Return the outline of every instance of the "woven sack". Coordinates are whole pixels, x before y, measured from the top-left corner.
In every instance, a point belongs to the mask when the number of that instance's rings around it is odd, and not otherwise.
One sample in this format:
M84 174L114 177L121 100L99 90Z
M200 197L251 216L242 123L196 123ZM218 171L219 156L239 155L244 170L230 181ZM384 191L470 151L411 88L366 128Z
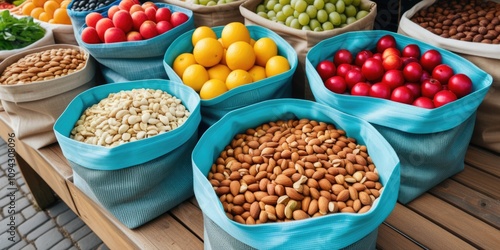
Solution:
M233 2L229 3L211 6L206 6L198 4L194 4L192 1L172 0L163 0L159 1L179 6L192 11L194 16L194 21L195 27L204 26L213 27L218 26L222 26L232 22L244 22L244 19L239 11L239 6L246 0L237 0Z
M319 103L307 100L284 98L265 101L239 109L230 112L212 126L203 134L193 151L192 156L194 180L194 192L199 205L204 215L205 227L205 249L343 249L375 249L377 229L395 207L398 192L400 177L399 161L396 154L390 145L375 128L365 121ZM310 219L286 222L267 223L252 225L241 224L228 218L221 203L207 177L212 165L236 134L267 122L280 120L297 119L306 118L333 124L338 128L345 130L347 136L355 138L358 143L367 147L378 171L383 188L383 192L367 213L359 214L336 213Z
M54 38L55 43L58 44L65 44L78 45L73 28L74 27L70 24L53 24L39 21L41 22L43 26L45 26L49 27L52 31Z
M9 85L0 85L0 97L2 104L10 119L10 125L17 137L28 145L36 149L43 147L56 142L56 139L52 129L55 121L63 111L70 101L81 92L94 86L95 82L94 80L96 67L96 63L90 55L77 46L60 44L54 44L33 49L27 50L7 58L0 65L0 72L4 71L6 67L10 65L26 55L55 48L73 48L78 49L87 55L87 62L85 67L80 70L68 75L50 80L35 82L29 84Z
M192 11L176 6L161 3L157 3L156 6L169 8L172 12L179 11L188 15L189 19L184 23L164 33L152 38L146 40L115 43L87 44L81 40L81 32L87 25L83 25L79 30L76 37L78 44L82 47L88 50L91 55L99 62L100 69L106 82L117 82L147 79L167 79L167 75L164 69L162 61L166 50L175 39L185 32L194 28L194 23Z
M54 130L63 154L69 162L74 172L74 185L107 210L128 228L136 228L166 212L183 201L193 196L193 182L190 155L198 139L197 130L201 117L199 110L199 97L193 90L183 84L160 79L124 82L105 84L88 90L75 97L54 124ZM69 137L74 125L86 108L98 102L106 97L111 93L116 93L122 90L131 90L136 88L145 88L160 89L172 95L181 100L183 105L190 111L190 116L182 125L175 129L149 138L126 143L113 147L105 147L79 142Z
M405 13L402 17L399 24L398 33L406 35L418 39L425 38L425 42L454 52L475 64L477 66L485 71L493 77L493 82L489 91L480 106L478 107L475 125L471 142L476 145L500 153L500 71L498 71L498 65L500 65L500 45L496 44L492 44L474 43L441 37L427 30L410 20L412 16L420 10L433 4L436 0L423 0ZM493 2L500 2L497 0Z
M361 0L362 4L370 6L370 13L363 18L353 23L342 28L336 28L332 30L319 32L300 30L283 25L267 19L260 16L255 12L257 7L262 1L260 0L248 0L240 6L241 15L245 18L245 24L249 25L253 24L268 28L281 36L290 43L297 53L299 61L299 63L293 79L293 89L292 96L300 98L313 99L313 97L305 75L305 58L308 51L319 42L325 39L347 32L361 30L371 30L373 27L377 13L377 7L376 3L368 0Z
M366 120L374 125L393 147L400 158L401 164L401 183L398 200L402 203L407 203L419 196L439 183L464 169L464 160L473 130L476 110L488 91L492 81L491 76L460 56L450 52L411 38L393 32L381 31L361 31L346 33L319 43L308 52L306 64L307 75L316 101L322 103ZM396 39L399 50L408 44L414 43L418 45L423 52L433 48L437 50L443 55L443 62L471 77L474 84L472 93L453 102L435 109L427 109L383 99L361 96L353 96L346 94L337 94L329 91L325 86L314 67L322 60L332 58L334 52L342 48L348 49L354 53L363 49L374 48L378 39L387 34L393 35Z
M278 54L285 56L288 60L290 65L290 70L278 75L264 79L254 83L241 86L209 100L201 100L201 109L202 119L200 131L202 132L218 120L229 111L262 101L276 98L291 97L291 85L293 76L298 64L297 55L293 48L280 36L267 28L252 25L247 27L250 32L251 37L255 40L264 37L268 37L274 40L278 47ZM182 35L174 41L165 54L163 63L169 79L180 82L183 81L175 72L172 68L173 62L178 55L187 52L192 52L193 48L191 41L191 37L194 29ZM224 26L212 27L219 38Z

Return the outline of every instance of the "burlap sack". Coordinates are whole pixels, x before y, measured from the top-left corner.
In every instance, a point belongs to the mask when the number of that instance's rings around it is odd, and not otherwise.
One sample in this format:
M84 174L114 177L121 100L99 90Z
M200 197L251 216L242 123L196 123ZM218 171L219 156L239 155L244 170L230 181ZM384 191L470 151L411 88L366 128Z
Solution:
M258 25L268 28L277 33L290 43L296 51L299 59L299 64L294 75L293 88L292 96L299 98L314 99L305 75L305 57L310 48L311 48L319 42L327 38L351 31L362 30L369 30L373 29L374 24L377 13L377 8L376 3L368 0L361 0L362 4L366 4L370 5L370 13L363 18L353 23L342 28L336 28L332 30L319 32L300 30L286 26L264 18L256 14L255 10L262 1L260 0L249 0L240 5L240 11L244 19L246 25Z
M192 0L183 1L179 0L162 0L159 2L163 2L182 7L193 11L195 27L204 26L214 27L215 26L221 26L227 24L231 22L244 22L244 19L239 10L239 6L246 0L239 0L229 3L219 5L211 6L206 6L192 3Z
M47 26L48 27L52 30L55 43L58 44L65 44L78 45L73 28L74 27L70 24L57 24L43 23L43 26Z
M474 43L441 37L427 30L410 20L411 17L420 10L433 4L436 0L423 0L405 13L402 17L399 24L398 33L406 35L418 39L425 40L425 42L454 52L462 56L482 69L493 77L493 82L488 92L483 101L477 110L477 115L471 143L493 151L500 154L500 72L497 70L500 65L500 45L490 44ZM500 2L499 0L493 0L496 2Z
M87 57L87 62L85 67L75 73L51 80L35 82L29 84L11 85L0 85L0 97L2 104L10 119L10 125L17 137L30 146L36 149L49 145L57 141L52 128L55 121L74 97L80 93L94 85L94 78L96 71L96 65L93 58L86 53ZM4 71L6 67L28 54L48 50L54 48L79 48L79 46L59 44L54 44L33 49L27 50L7 58L0 65L0 72Z

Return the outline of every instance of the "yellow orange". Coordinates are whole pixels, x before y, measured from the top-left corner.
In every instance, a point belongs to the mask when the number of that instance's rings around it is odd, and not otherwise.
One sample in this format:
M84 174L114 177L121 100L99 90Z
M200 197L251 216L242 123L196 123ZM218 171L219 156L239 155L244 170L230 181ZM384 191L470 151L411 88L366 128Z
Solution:
M266 78L266 71L264 67L258 65L254 65L248 72L252 76L253 82L255 82Z
M199 40L195 45L193 50L193 54L197 63L205 67L211 67L217 64L221 61L224 51L222 45L214 38L209 37Z
M204 38L210 37L216 39L217 39L217 37L215 33L210 27L206 26L198 26L194 31L192 35L192 43L194 47L198 41Z
M63 8L59 8L55 10L53 16L54 22L58 24L71 24L71 20L68 15L67 13L67 9Z
M225 83L227 88L230 90L243 85L248 84L253 82L253 79L251 75L247 71L239 69L238 69L231 71L231 72L228 76Z
M48 21L52 19L52 18L51 14L46 12L43 12L38 16L38 20L45 22L50 22Z
M40 14L44 12L44 9L41 7L36 7L30 12L30 16L36 19L38 19L40 15Z
M44 4L46 0L31 0L32 3L37 7L43 7Z
M272 57L278 55L278 48L275 42L271 38L267 37L263 37L263 38L258 39L253 46L256 58L256 64L261 66L265 66L267 61Z
M214 98L228 91L225 82L218 79L211 79L206 82L203 85L199 93L200 94L200 98L205 100Z
M34 2L28 2L24 4L21 10L22 14L25 15L30 15L31 11L36 7L33 3Z
M65 8L63 9L67 8L67 7L71 2L71 0L64 0L60 2L60 8Z
M209 80L209 76L207 70L202 65L196 64L192 64L185 69L182 76L182 80L184 84L192 88L198 93L201 89L204 83Z
M222 64L218 64L212 67L207 70L210 79L216 79L220 80L224 82L231 71L226 65Z
M265 67L266 71L266 76L269 77L283 73L289 70L290 66L288 61L284 56L278 55L270 58L267 62Z
M225 57L225 61L227 65L231 70L242 69L246 71L250 69L255 63L255 54L253 48L248 42L238 41L231 44L227 49Z
M251 42L251 38L250 33L246 26L243 23L239 22L232 22L230 23L225 25L222 30L221 35L221 40L224 47L224 48L228 48L232 43L239 41L243 41L249 43Z
M49 14L52 18L54 11L60 7L59 3L54 0L50 0L46 2L45 3L43 6L45 12Z
M175 73L180 77L182 77L184 70L189 66L193 64L196 64L196 61L193 54L191 53L182 53L174 59L174 61L172 65L172 67Z

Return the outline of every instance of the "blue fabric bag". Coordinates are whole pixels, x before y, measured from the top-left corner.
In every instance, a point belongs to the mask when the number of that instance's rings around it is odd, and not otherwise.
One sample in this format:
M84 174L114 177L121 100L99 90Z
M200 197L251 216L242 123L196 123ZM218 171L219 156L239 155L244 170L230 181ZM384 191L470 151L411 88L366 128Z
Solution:
M197 129L201 118L199 107L199 96L190 88L180 83L173 82L168 80L152 79L108 84L102 85L81 93L71 102L55 123L54 132L64 155L68 160L74 172L74 184L91 198L110 212L127 227L135 228L151 220L164 213L193 195L193 182L190 155L198 139ZM145 88L160 89L180 99L182 103L190 112L190 117L179 127L168 132L144 139L126 143L113 147L105 147L93 145L77 141L68 137L75 123L85 109L100 101L111 93L116 93L122 90L130 90L137 88Z
M232 111L224 116L204 133L195 147L192 154L195 196L204 215L205 227L205 249L343 249L375 249L378 227L394 209L397 200L400 177L399 161L396 154L390 145L374 127L365 121L322 104L306 100L283 98L265 101ZM306 118L333 124L338 128L346 131L346 136L355 138L358 144L366 145L380 176L380 180L384 188L382 193L367 213L360 214L344 213L337 213L296 221L267 223L251 225L244 225L229 219L224 211L221 203L207 177L212 165L235 135L249 129L271 121L297 119Z
M247 26L251 36L255 40L264 37L268 37L274 40L278 47L278 54L287 58L290 65L290 70L278 75L264 79L254 83L241 86L225 93L215 98L207 100L201 100L201 107L202 119L200 131L204 131L229 111L262 101L277 98L291 97L292 88L291 84L293 76L298 64L298 58L295 51L288 42L271 30L258 26ZM177 56L186 52L192 52L193 48L191 41L191 37L194 31L194 29L185 33L175 40L167 50L164 57L163 63L169 79L176 81L182 82L182 79L175 72L172 67L174 61ZM223 27L224 26L212 27L218 37L220 37Z
M464 169L464 157L469 144L474 126L476 110L484 98L492 82L491 76L470 62L453 53L400 34L387 31L377 30L351 32L328 39L319 43L309 51L306 57L306 72L314 96L317 101L368 121L381 133L394 148L401 162L401 184L398 200L402 203L408 203L439 183ZM469 76L472 80L474 85L472 93L449 104L433 109L426 109L382 99L333 93L325 87L315 68L320 61L326 59L332 59L335 51L344 48L356 53L361 50L374 48L378 39L387 34L392 34L396 39L398 48L401 49L408 44L418 44L422 52L431 49L437 49L443 56L443 63L449 64L454 69Z
M84 48L99 62L103 76L107 82L116 82L131 81L145 79L167 79L167 75L163 67L162 60L167 49L176 38L185 32L194 28L194 23L192 11L173 5L161 3L155 3L159 7L167 7L173 12L179 11L185 13L189 18L186 22L164 33L150 39L138 41L102 44L89 44L82 41L81 34L86 25L81 26L75 36L79 45ZM103 16L106 16L103 12Z

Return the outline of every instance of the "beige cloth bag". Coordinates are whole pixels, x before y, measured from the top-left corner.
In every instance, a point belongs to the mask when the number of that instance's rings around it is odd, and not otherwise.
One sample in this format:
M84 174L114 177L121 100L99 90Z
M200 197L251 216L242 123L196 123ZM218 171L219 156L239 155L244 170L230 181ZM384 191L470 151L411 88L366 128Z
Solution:
M338 28L328 31L317 32L300 30L286 26L264 18L256 14L255 10L262 1L260 0L248 0L240 6L241 15L245 18L245 25L258 25L268 28L281 36L292 45L296 51L298 56L299 62L298 66L294 75L294 79L292 85L292 95L299 98L314 99L305 75L305 61L306 55L310 48L311 48L319 42L328 38L351 31L364 30L372 30L374 25L376 16L377 14L376 3L368 0L361 0L362 4L370 5L370 13L363 18L349 25L342 28Z
M57 141L53 132L53 126L56 120L75 96L95 85L96 62L87 52L83 52L87 55L87 62L85 67L78 71L62 77L50 80L18 85L0 85L0 98L3 106L8 115L10 121L10 125L17 137L30 146L36 149L49 145ZM6 67L28 54L43 51L54 48L74 48L82 50L78 46L59 44L55 44L33 49L27 50L7 58L0 65L0 72L4 71Z
M474 43L445 38L438 36L427 30L410 20L413 15L420 10L433 4L436 0L423 0L403 14L398 27L398 33L422 40L428 43L454 52L460 55L482 69L493 77L493 82L488 92L480 106L478 107L475 125L471 143L493 151L500 154L500 72L498 69L500 66L500 45L490 44ZM500 0L493 0L496 2L500 2Z
M182 7L193 11L195 27L203 26L207 26L211 27L220 26L233 22L244 22L244 19L241 15L239 11L239 6L246 0L240 0L229 3L219 5L211 6L206 6L192 3L192 0L180 1L182 0L162 0L159 2L164 2L170 4Z

